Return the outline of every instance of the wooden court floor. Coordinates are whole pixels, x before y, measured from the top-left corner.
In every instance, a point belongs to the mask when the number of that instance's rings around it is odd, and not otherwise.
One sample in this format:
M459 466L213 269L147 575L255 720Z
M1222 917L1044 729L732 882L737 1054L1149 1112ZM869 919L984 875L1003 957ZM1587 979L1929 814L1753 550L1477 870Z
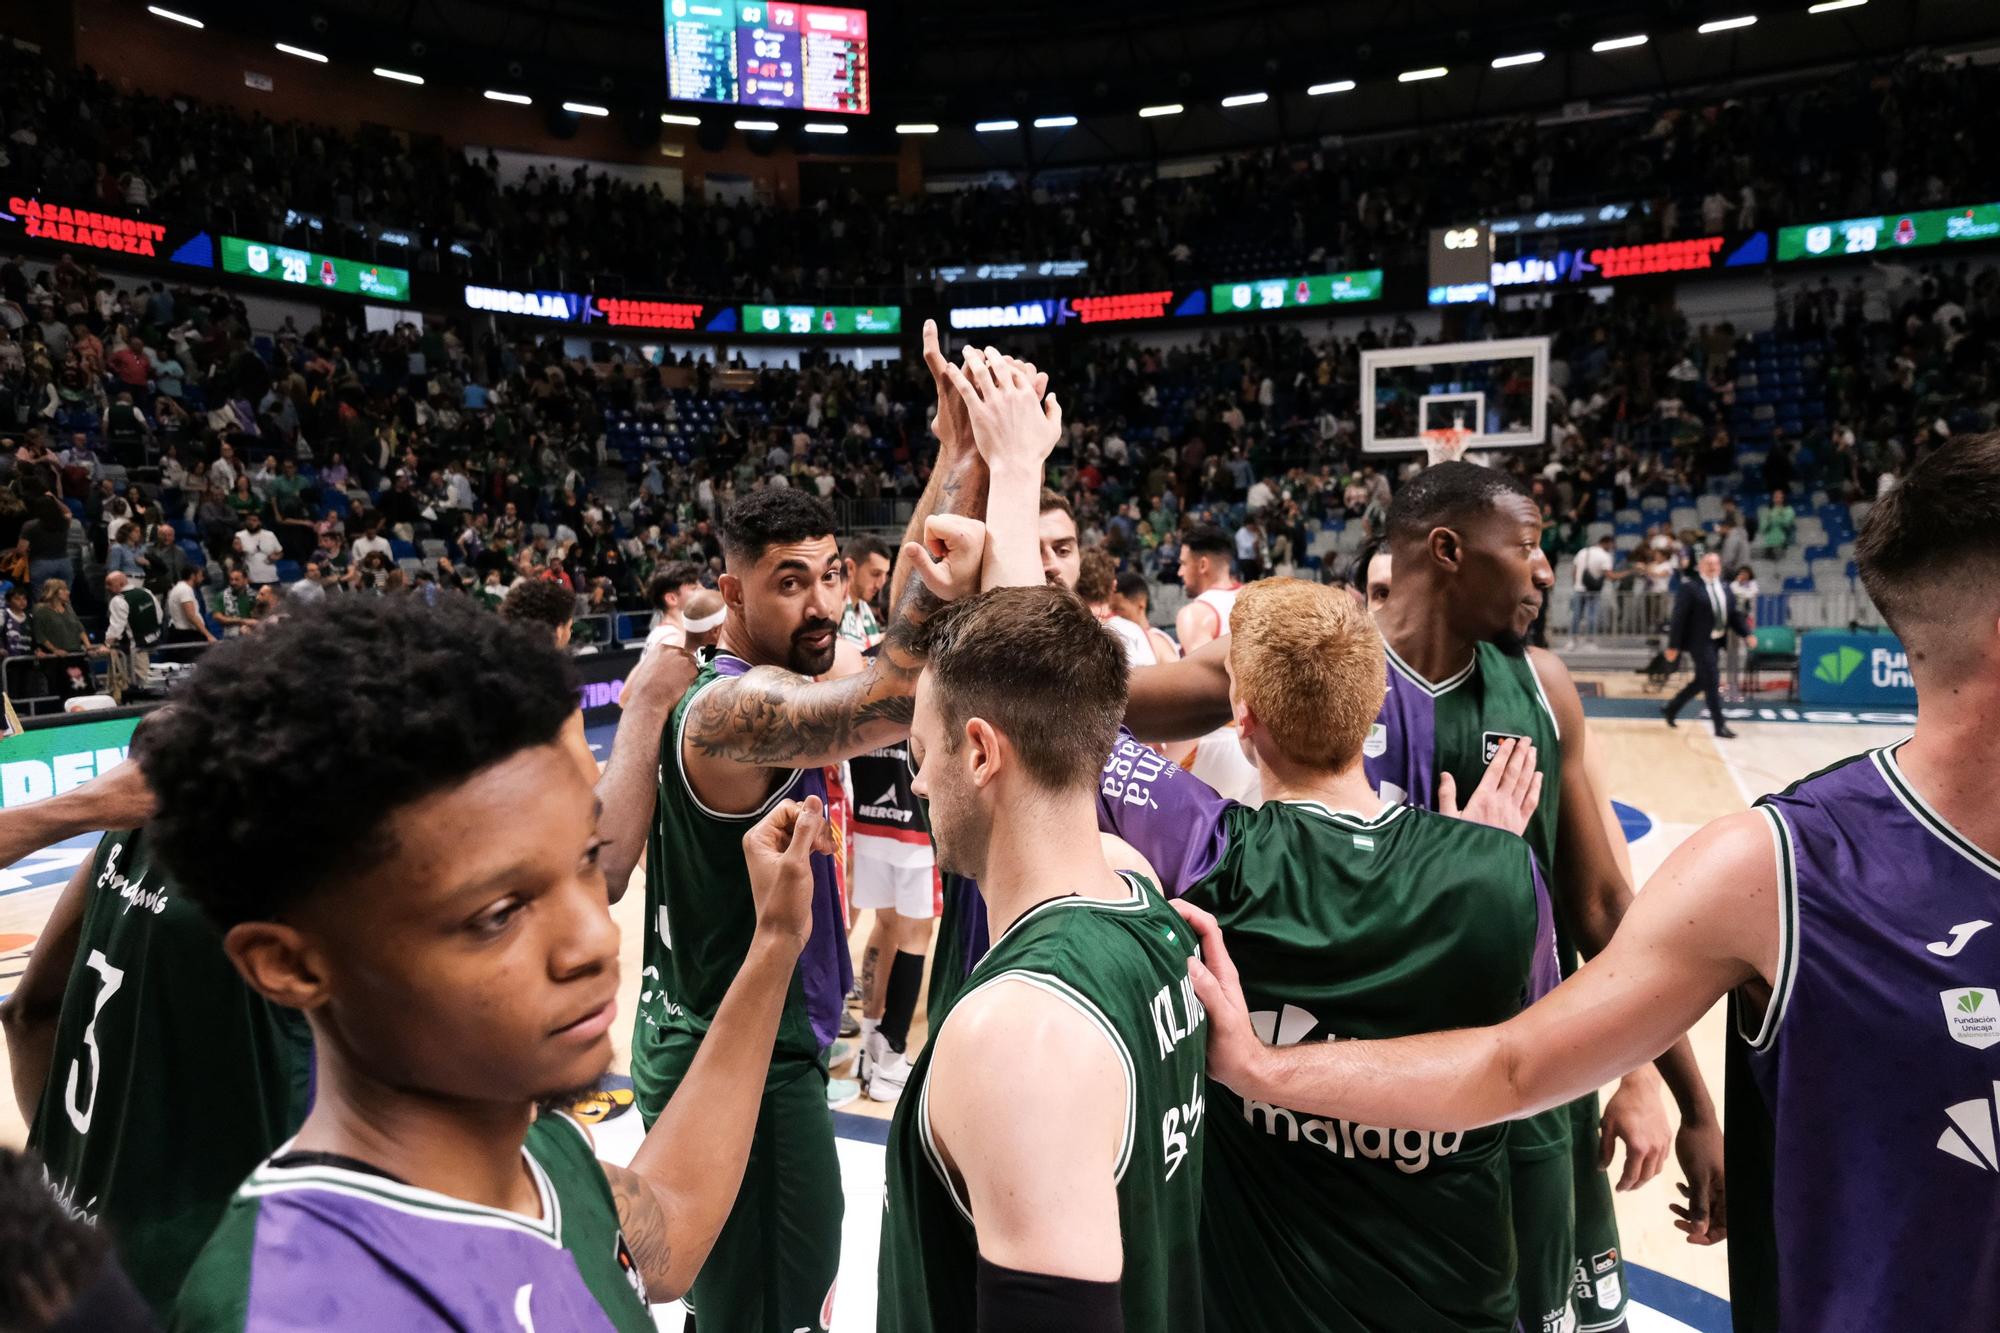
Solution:
M1637 811L1650 825L1629 845L1636 875L1642 882L1673 848L1709 818L1743 809L1752 800L1843 757L1900 738L1902 729L1872 726L1738 722L1739 740L1716 741L1699 722L1671 731L1656 720L1592 718L1591 731L1616 801ZM1627 1259L1717 1294L1727 1295L1724 1249L1689 1247L1670 1223L1677 1168L1670 1164L1654 1182L1618 1200ZM81 851L55 854L0 871L0 994L10 988L62 885ZM616 1069L626 1068L630 1017L637 1003L643 892L638 880L613 912L626 938L619 1020L614 1027ZM1723 1007L1718 1005L1692 1031L1696 1053L1719 1105L1722 1097ZM24 1120L9 1096L0 1095L0 1142L17 1145L25 1140ZM845 1109L858 1114L886 1117L891 1109L861 1100ZM871 923L864 912L851 933L857 959ZM1609 695L1633 692L1623 680L1605 682ZM925 1034L920 1006L911 1041L919 1045Z

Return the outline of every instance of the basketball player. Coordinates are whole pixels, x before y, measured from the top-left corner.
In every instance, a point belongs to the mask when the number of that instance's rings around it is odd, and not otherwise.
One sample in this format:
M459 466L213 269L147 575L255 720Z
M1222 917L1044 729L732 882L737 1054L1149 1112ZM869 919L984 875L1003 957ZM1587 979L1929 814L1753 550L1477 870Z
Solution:
M1390 590L1393 566L1391 553L1386 542L1373 542L1363 547L1356 557L1353 569L1353 588L1369 612L1375 613L1387 602Z
M1120 642L1126 653L1128 666L1153 666L1159 659L1145 628L1117 614L1113 605L1117 590L1117 563L1101 548L1081 553L1073 590L1093 614Z
M1181 655L1179 647L1170 636L1152 626L1149 618L1150 600L1150 586L1144 576L1135 571L1128 571L1118 576L1111 605L1117 616L1138 626L1146 633L1153 648L1155 662L1175 661Z
M889 580L892 562L888 548L880 539L864 534L849 539L842 556L847 588L840 624L840 636L866 650L882 640L882 629L872 606Z
M688 647L686 624L688 600L701 589L699 566L685 561L668 564L647 582L647 601L653 609L652 622L646 640L646 647L660 641L676 647Z
M1499 744L1511 736L1531 741L1545 788L1524 835L1548 874L1556 912L1558 953L1566 972L1607 943L1632 895L1601 816L1603 800L1590 778L1582 704L1561 660L1544 650L1526 648L1524 636L1553 577L1539 548L1540 511L1506 474L1471 463L1449 461L1426 469L1397 492L1387 523L1394 578L1376 621L1386 643L1389 691L1363 752L1366 771L1385 797L1432 808L1476 785ZM1616 1140L1627 1146L1621 1188L1634 1188L1659 1171L1670 1138L1651 1070L1633 1070L1600 1117L1593 1097L1564 1112L1548 1112L1510 1131L1516 1234L1521 1256L1521 1316L1528 1333L1615 1329L1623 1323L1625 1287L1607 1168ZM1715 1190L1722 1167L1721 1129L1687 1044L1682 1041L1660 1063L1683 1115L1676 1146L1682 1167L1700 1190ZM1211 654L1140 674L1186 681L1205 672L1210 701L1227 694L1227 680ZM1188 734L1185 729L1158 731L1154 680L1134 684L1134 730L1144 739ZM1185 728L1221 716L1211 707L1179 719Z
M509 589L498 609L500 617L520 624L538 627L551 635L555 647L566 650L571 642L576 604L575 594L561 584L547 579L521 578Z
M1529 847L1518 837L1540 794L1529 745L1507 742L1462 820L1383 801L1367 781L1361 754L1386 686L1381 643L1366 615L1342 589L1279 578L1246 586L1232 610L1228 665L1238 734L1257 760L1266 802L1255 810L1229 801L1127 737L1120 740L1100 782L1099 824L1129 841L1163 873L1162 888L1215 912L1234 941L1265 1036L1280 1043L1394 1035L1505 1019L1558 981L1549 903ZM1518 1303L1506 1126L1437 1136L1382 1123L1317 1120L1216 1089L1205 1164L1202 1275L1209 1330L1476 1330L1513 1333Z
M1076 853L1097 836L1092 796L1124 706L1127 670L1121 648L1069 592L1049 587L1003 587L954 604L935 621L911 734L917 793L930 801L941 866L977 882L996 938L918 1060L891 1127L878 1284L879 1327L887 1333L1040 1328L1173 1332L1201 1328L1197 1239L1204 1127L1201 1016L1180 985L1187 940L1151 883Z
M1212 1021L1211 1072L1240 1093L1317 1113L1451 1132L1562 1104L1667 1047L1723 995L1732 998L1728 1206L1699 1179L1678 1224L1697 1244L1730 1237L1732 1313L1738 1330L1837 1333L1912 1328L1958 1333L1990 1330L2000 1297L2000 1155L1993 1130L2000 1057L1992 1013L2000 934L1989 929L2000 862L2000 807L1990 796L2000 740L1991 720L2000 706L2000 435L1958 436L1924 459L1871 510L1856 549L1864 583L1898 638L1920 698L1914 737L1843 761L1698 831L1659 868L1604 951L1542 1002L1504 1025L1395 1040L1268 1048L1254 1031L1218 929L1193 911L1205 961L1190 967Z
M771 1047L811 919L810 851L824 824L816 802L780 804L741 841L755 902L753 941L672 1108L626 1169L601 1165L577 1122L536 1108L596 1079L609 1065L619 946L596 854L595 763L565 722L577 710L574 672L546 642L462 604L340 597L206 656L174 705L139 736L138 756L160 806L147 831L169 872L221 931L234 968L264 1000L305 1014L315 1033L314 1105L295 1138L248 1175L181 1288L175 1326L196 1333L281 1327L653 1329L646 1301L673 1299L697 1272L737 1193ZM310 691L315 707L272 710ZM204 1114L222 1114L214 1095L195 1097Z
M1234 598L1241 585L1235 575L1233 563L1234 544L1230 536L1214 525L1202 524L1191 528L1183 537L1178 571L1188 600L1176 615L1176 631L1183 653L1190 653L1226 633Z
M224 954L218 933L163 869L145 826L155 802L137 763L125 763L69 793L0 814L0 861L10 863L39 845L109 828L55 903L16 990L1 1006L16 1100L29 1126L29 1143L67 1207L111 1233L134 1284L154 1310L165 1316L190 1264L245 1175L296 1129L307 1108L311 1038L300 1015L271 1004L248 989Z
M725 604L720 593L712 589L698 588L689 594L682 609L683 618L682 629L685 636L684 645L689 653L696 653L717 643L725 620Z
M906 580L880 650L858 675L815 681L832 666L846 584L826 502L794 489L753 491L735 504L720 525L727 567L719 585L728 609L721 644L660 729L622 721L618 742L658 748L652 824L646 854L648 1000L635 1021L632 1068L637 1105L649 1123L672 1096L740 959L752 927L737 832L780 800L826 793L825 768L905 736L918 669L917 632L938 603L928 580ZM826 1093L825 1053L835 1039L852 975L833 861L816 858L815 924L772 1058L746 1185L689 1304L701 1320L728 1333L827 1327L839 1254L842 1190ZM987 469L967 430L945 442L916 519L937 534L929 519L985 509ZM943 572L919 546L904 548L913 569ZM925 353L942 364L933 323L926 322ZM620 767L643 786L649 767ZM606 805L643 798L612 792Z

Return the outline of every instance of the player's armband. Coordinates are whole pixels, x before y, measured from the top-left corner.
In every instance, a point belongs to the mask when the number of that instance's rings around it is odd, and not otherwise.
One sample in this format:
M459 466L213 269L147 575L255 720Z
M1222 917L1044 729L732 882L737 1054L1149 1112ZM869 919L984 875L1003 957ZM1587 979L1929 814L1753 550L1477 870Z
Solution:
M1097 1282L1021 1271L994 1265L981 1256L977 1266L976 1291L978 1333L1123 1333L1124 1327L1119 1281Z

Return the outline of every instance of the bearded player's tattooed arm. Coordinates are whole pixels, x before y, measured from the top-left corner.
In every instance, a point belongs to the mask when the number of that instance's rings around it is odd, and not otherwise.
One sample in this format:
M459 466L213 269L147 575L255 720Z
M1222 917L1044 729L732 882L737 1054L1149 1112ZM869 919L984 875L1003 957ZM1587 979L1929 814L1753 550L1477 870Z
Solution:
M684 1295L709 1255L739 1193L780 1019L798 959L812 931L812 855L832 851L824 809L816 797L803 802L783 801L745 834L743 845L757 918L752 942L687 1073L626 1168L604 1165L623 1233L652 1302L670 1301Z

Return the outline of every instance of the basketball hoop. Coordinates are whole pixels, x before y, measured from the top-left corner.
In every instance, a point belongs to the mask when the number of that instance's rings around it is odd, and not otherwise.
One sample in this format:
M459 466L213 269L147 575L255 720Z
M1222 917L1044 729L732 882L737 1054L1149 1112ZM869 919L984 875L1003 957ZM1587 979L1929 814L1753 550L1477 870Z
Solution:
M1428 464L1435 465L1442 462L1461 460L1471 439L1471 432L1461 427L1454 426L1423 431Z

